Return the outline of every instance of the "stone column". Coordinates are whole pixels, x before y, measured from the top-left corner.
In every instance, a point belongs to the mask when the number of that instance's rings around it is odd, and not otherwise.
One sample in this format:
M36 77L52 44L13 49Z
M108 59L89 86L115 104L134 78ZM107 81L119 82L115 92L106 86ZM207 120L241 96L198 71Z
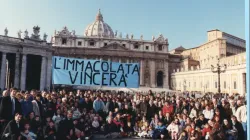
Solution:
M164 83L163 87L169 89L169 67L168 66L169 64L167 60L163 61L165 62L164 65L164 82L162 83Z
M141 60L140 63L140 86L144 86L144 60Z
M156 81L155 74L156 76L155 67L155 60L151 60L150 63L150 75L151 87L154 88L156 87Z
M119 63L121 63L122 62L120 57L119 59Z
M25 90L26 88L26 76L27 62L27 55L25 54L23 54L22 59L21 75L21 90Z
M50 90L51 83L52 73L52 57L50 56L48 57L47 66L47 74L46 83L46 87L44 87L48 90Z
M41 70L40 81L40 91L43 91L45 88L46 83L45 85L46 79L46 60L47 62L46 57L42 56Z
M130 61L131 60L127 59L127 63L130 63Z
M20 79L20 71L19 67L20 59L20 54L18 53L16 53L16 58L15 62L16 60L15 65L15 71L14 86L15 88L19 88L20 86L20 81L19 83Z
M0 87L2 91L5 87L6 79L6 53L4 52L2 52L2 57L1 68L0 83Z

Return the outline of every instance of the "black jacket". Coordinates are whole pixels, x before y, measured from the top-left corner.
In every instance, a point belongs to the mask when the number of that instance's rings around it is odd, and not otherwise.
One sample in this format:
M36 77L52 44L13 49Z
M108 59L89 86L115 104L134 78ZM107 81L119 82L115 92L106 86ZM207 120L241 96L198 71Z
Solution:
M65 120L60 121L58 128L57 136L57 140L63 140L68 138L66 137L70 135L70 131L74 129L74 126L73 121L71 118L70 121L67 117Z
M152 106L148 105L147 110L147 116L146 114L147 118L148 119L150 119L155 116L153 115L158 112L155 111L157 111L157 107L153 104Z
M2 136L1 137L2 140L15 140L20 136L20 132L21 126L19 123L19 128L15 120L11 120L7 125L4 131L3 132ZM4 136L7 135L8 135L8 137Z
M3 97L0 105L0 119L9 120L15 119L14 118L15 113L22 113L22 110L20 102L15 98L15 111L13 115L12 112L12 104L11 97L9 96L5 96L7 97Z
M244 132L243 127L241 123L237 121L233 126L237 129L238 133L238 140L244 140Z

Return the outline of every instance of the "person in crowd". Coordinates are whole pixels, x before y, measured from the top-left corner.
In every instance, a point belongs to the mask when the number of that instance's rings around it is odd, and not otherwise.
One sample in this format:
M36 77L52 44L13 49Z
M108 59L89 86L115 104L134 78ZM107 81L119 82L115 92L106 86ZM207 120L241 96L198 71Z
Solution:
M204 116L207 121L213 119L214 115L214 110L210 108L211 107L207 104L205 108L202 113L203 115L204 113Z
M141 116L145 116L147 114L147 110L148 104L145 97L143 97L143 98L139 105L140 114Z
M226 139L231 140L237 140L237 130L234 128L232 126L227 119L224 119L223 122L222 128L223 128L226 138Z
M201 109L200 108L200 104L197 102L196 102L194 107L192 109L190 113L189 117L193 119L193 118L197 118L200 113Z
M93 107L94 111L98 113L102 113L105 108L104 102L100 99L100 96L99 96L94 100L93 105Z
M16 96L17 90L16 88L12 88L11 90L10 88L10 96L7 96L2 99L0 106L0 122L4 122L9 121L13 119L15 114L17 113L21 114L22 112L21 104L15 96Z
M158 125L156 126L152 137L155 139L160 139L158 138L163 139L167 137L166 125L165 127L165 124L164 126L162 122L158 122Z
M33 110L36 116L44 117L43 110L44 112L44 110L41 100L41 96L42 98L41 94L36 94L36 96L32 98L34 98L34 100L32 102L33 106Z
M36 140L37 139L37 135L34 133L30 131L30 126L29 122L25 122L23 123L24 127L20 134L20 140Z
M238 121L236 116L232 115L231 117L232 125L233 129L237 130L237 139L240 140L244 140L245 138L244 130L242 124Z
M46 127L45 132L45 137L44 135L45 140L56 140L56 129L53 121L49 121L49 125Z
M73 115L73 113L70 109L67 113L67 116L65 120L60 121L58 128L58 132L56 137L57 137L58 140L65 140L70 139L68 140L72 139L70 138L73 137L73 132L74 126L72 117Z
M150 100L147 108L147 112L146 117L147 115L147 120L151 119L156 112L156 107L154 103L153 104L153 100Z
M21 113L17 113L14 115L14 119L9 122L5 128L2 134L1 139L4 140L15 140L20 139L21 135L20 136L22 126L21 125L20 120L21 122L22 117Z
M247 136L247 107L246 106L247 102L245 100L244 104L243 104L239 107L238 108L235 114L235 115L237 118L237 119L242 125L244 132L244 136L246 140Z
M31 101L29 100L30 96L29 94L25 94L24 96L24 100L21 102L22 112L24 117L28 117L26 116L31 112L33 112L33 105Z
M0 127L1 133L0 133L1 135L3 131L6 126L9 122L10 120L14 119L15 114L17 113L22 114L22 111L21 104L15 96L16 96L17 90L16 88L11 88L10 91L10 96L5 96L1 99L0 106L0 125L1 123ZM3 93L7 95L7 92Z

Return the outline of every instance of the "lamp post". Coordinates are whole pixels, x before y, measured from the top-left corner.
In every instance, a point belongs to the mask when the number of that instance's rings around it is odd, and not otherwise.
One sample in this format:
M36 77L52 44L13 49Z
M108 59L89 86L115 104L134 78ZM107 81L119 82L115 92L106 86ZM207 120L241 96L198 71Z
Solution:
M217 73L218 75L218 93L220 94L221 93L220 80L220 74L225 72L227 67L226 64L225 64L221 66L220 63L220 58L218 58L218 62L216 67L212 65L211 66L211 70L213 73Z
M204 86L203 84L204 92L204 96L206 94L207 88L207 84L205 84Z
M186 90L186 82L185 78L183 83L184 93Z
M228 85L228 93L230 96L230 85Z

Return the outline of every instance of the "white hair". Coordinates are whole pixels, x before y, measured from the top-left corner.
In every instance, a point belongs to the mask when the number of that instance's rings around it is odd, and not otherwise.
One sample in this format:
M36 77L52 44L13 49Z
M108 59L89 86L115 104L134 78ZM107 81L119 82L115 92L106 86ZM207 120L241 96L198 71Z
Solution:
M7 90L4 90L2 94L3 97L10 95L9 94Z

